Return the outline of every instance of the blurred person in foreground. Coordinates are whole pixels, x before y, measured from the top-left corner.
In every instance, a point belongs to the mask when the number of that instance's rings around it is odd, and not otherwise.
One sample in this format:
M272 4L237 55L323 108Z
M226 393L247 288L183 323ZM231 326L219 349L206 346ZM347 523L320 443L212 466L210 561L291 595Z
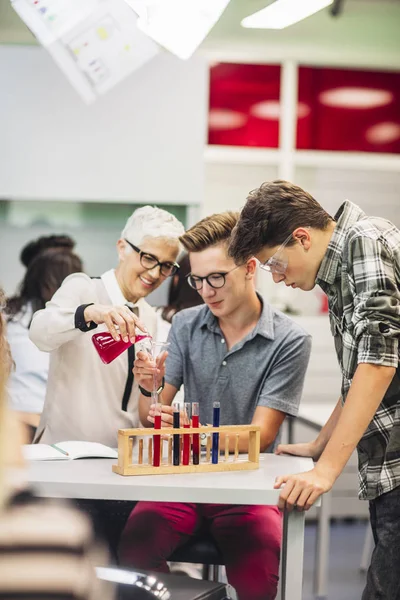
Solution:
M5 321L3 317L4 297L0 289L0 598L22 598L26 600L41 598L62 598L66 600L112 600L111 590L96 578L94 567L106 563L107 557L102 547L95 541L88 521L83 515L64 504L41 500L34 497L24 482L21 444L23 437L20 424L7 406L6 385L9 374L12 369L12 361L5 335Z
M230 235L239 218L237 213L226 212L205 218L179 238L189 254L191 270L188 280L206 304L180 311L173 319L168 340L170 344L165 362L159 363L157 377L160 381L164 370L166 384L161 396L163 425L171 427L173 411L171 404L183 383L188 402L199 402L200 423L213 423L213 401L221 401L221 424L240 425L251 423L260 426L260 451L271 452L279 439L280 427L287 414L297 415L311 345L310 337L303 329L263 300L256 292L254 282L257 261L253 258L238 266L227 254ZM277 591L281 537L281 514L276 506L224 505L187 503L139 502L130 516L121 538L120 557L123 564L163 572L168 571L167 561L172 552L205 527L214 539L223 556L229 583L236 589L240 600L273 600ZM150 426L154 421L154 407L149 410L146 397L151 389L155 363L142 351L135 362L134 372L141 385L140 411L142 423ZM246 453L248 449L248 435L242 432L239 436L239 451ZM234 452L235 440L230 436L230 451ZM225 436L220 434L221 447L225 446Z
M307 444L281 445L277 451L312 458L317 461L313 470L305 473L277 478L276 487L282 487L280 506L308 510L321 494L330 490L357 446L359 463L360 498L370 502L370 515L375 544L362 600L393 599L400 597L400 382L399 355L400 321L400 231L390 222L381 218L368 216L355 204L345 200L333 219L312 196L297 186L285 181L266 182L250 193L231 241L230 254L240 265L255 255L271 274L275 282L308 291L319 285L328 297L331 329L342 374L341 396L330 418L315 441Z
M90 339L96 329L108 330L116 340L134 341L136 326L156 338L156 313L144 298L178 270L179 236L185 231L183 226L170 212L154 207L146 206L135 211L128 220L117 243L118 265L97 278L91 278L82 272L67 277L45 308L35 313L30 330L30 337L40 350L51 353L48 383L44 408L35 440L47 443L74 440L99 442L116 448L118 429L138 427L138 386L132 375L134 347L118 356L111 364L103 364Z
M82 261L66 244L68 236L48 236L26 245L21 254L21 259L28 268L20 285L18 294L8 299L5 311L7 320L7 336L15 365L8 382L10 406L16 413L19 419L28 427L29 438L33 439L44 405L49 366L49 354L39 350L29 338L29 329L34 313L38 310L43 309L68 275L83 271ZM62 241L64 245L56 244Z

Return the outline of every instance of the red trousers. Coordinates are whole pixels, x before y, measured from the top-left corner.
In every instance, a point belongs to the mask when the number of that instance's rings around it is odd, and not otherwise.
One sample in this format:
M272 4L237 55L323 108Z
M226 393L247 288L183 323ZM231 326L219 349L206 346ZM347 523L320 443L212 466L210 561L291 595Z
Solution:
M201 526L206 525L224 557L228 581L236 590L240 600L272 600L276 597L279 569L280 548L282 533L281 513L277 507L271 506L195 504L179 503L139 502L131 513L122 535L120 545L120 560L122 565L162 572L168 572L167 561L175 549L184 543L199 530Z

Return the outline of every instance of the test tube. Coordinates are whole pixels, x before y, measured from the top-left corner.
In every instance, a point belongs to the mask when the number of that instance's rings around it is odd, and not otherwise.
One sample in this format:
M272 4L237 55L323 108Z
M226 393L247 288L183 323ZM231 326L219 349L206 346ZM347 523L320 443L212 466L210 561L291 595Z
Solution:
M140 438L139 440L138 457L138 463L139 465L143 464L143 438Z
M211 439L210 434L207 434L206 447L206 462L208 462L210 461L211 445Z
M218 464L219 458L219 433L215 432L213 433L212 448L212 464ZM213 403L213 427L219 427L220 423L220 402L217 401Z
M168 465L171 465L172 463L172 447L173 439L171 435L169 435L168 440Z
M161 445L161 435L153 435L153 467L160 467ZM156 402L155 406L154 429L161 429L161 404L158 402Z
M173 434L173 466L180 466L180 434ZM180 428L180 404L177 402L173 402L173 428L178 429Z
M200 435L197 433L193 435L193 465L199 465L200 449ZM199 428L199 402L192 402L192 428Z
M158 387L158 376L156 370L153 373L153 388L151 394L152 403L155 407L155 414L154 429L161 429L161 421L162 407L157 393ZM160 466L161 458L161 435L153 435L153 444L154 448L153 461L153 466L158 467ZM151 357L156 364L158 354L164 350L169 344L166 342L156 342L152 339L151 346Z
M234 458L235 462L238 458L239 452L239 434L236 434L235 445Z
M183 434L183 448L182 465L189 465L190 455L190 434ZM191 407L190 403L186 402L184 404L184 422L183 424L184 428L190 428L190 409Z

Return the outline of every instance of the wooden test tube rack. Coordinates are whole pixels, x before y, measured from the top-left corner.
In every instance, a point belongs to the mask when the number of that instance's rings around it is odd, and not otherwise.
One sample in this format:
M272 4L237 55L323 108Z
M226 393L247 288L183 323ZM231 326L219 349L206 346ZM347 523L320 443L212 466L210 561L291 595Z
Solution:
M166 474L174 474L221 471L254 470L259 468L260 438L260 427L253 425L236 425L215 427L207 426L196 428L164 428L160 429L144 428L120 429L118 433L118 464L112 466L112 471L123 476ZM234 453L228 454L224 451L225 456L220 454L218 464L212 464L208 458L201 453L200 458L200 464L196 465L192 464L192 457L189 465L174 466L171 462L171 455L169 451L157 468L148 463L132 464L132 451L134 438L157 435L169 436L178 435L209 434L214 432L228 435L230 439L236 440ZM248 454L238 454L237 434L248 432ZM139 456L147 456L143 451L143 442L139 439ZM153 441L151 436L149 442Z

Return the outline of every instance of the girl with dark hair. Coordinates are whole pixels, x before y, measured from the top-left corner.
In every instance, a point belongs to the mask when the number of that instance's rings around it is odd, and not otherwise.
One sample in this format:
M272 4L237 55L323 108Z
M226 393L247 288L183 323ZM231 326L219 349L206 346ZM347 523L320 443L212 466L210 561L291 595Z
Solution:
M49 364L49 354L40 351L29 339L28 332L33 315L36 311L43 308L60 286L64 279L70 274L83 271L82 260L65 245L61 247L48 247L37 252L27 261L28 267L20 286L18 294L8 299L6 307L7 335L15 365L9 380L9 389L10 405L13 410L19 412L18 417L29 427L32 438L38 424L44 403Z
M168 302L166 306L157 308L157 334L159 340L166 340L170 329L173 316L180 311L184 309L203 304L203 300L196 290L190 287L186 278L190 272L190 263L188 254L185 254L179 258L180 269L171 279L168 295ZM183 400L183 395L180 394L178 400Z
M196 290L189 286L187 280L187 276L190 271L190 264L188 255L186 254L179 260L180 268L178 272L174 276L171 281L168 298L168 305L163 308L162 314L162 318L169 323L171 323L173 315L183 309L199 305L203 303L203 300Z
M62 250L66 252L72 252L76 244L74 240L70 236L63 234L53 234L55 235L42 236L29 242L22 249L20 255L20 262L27 268L35 257L41 252L46 249L51 248Z

